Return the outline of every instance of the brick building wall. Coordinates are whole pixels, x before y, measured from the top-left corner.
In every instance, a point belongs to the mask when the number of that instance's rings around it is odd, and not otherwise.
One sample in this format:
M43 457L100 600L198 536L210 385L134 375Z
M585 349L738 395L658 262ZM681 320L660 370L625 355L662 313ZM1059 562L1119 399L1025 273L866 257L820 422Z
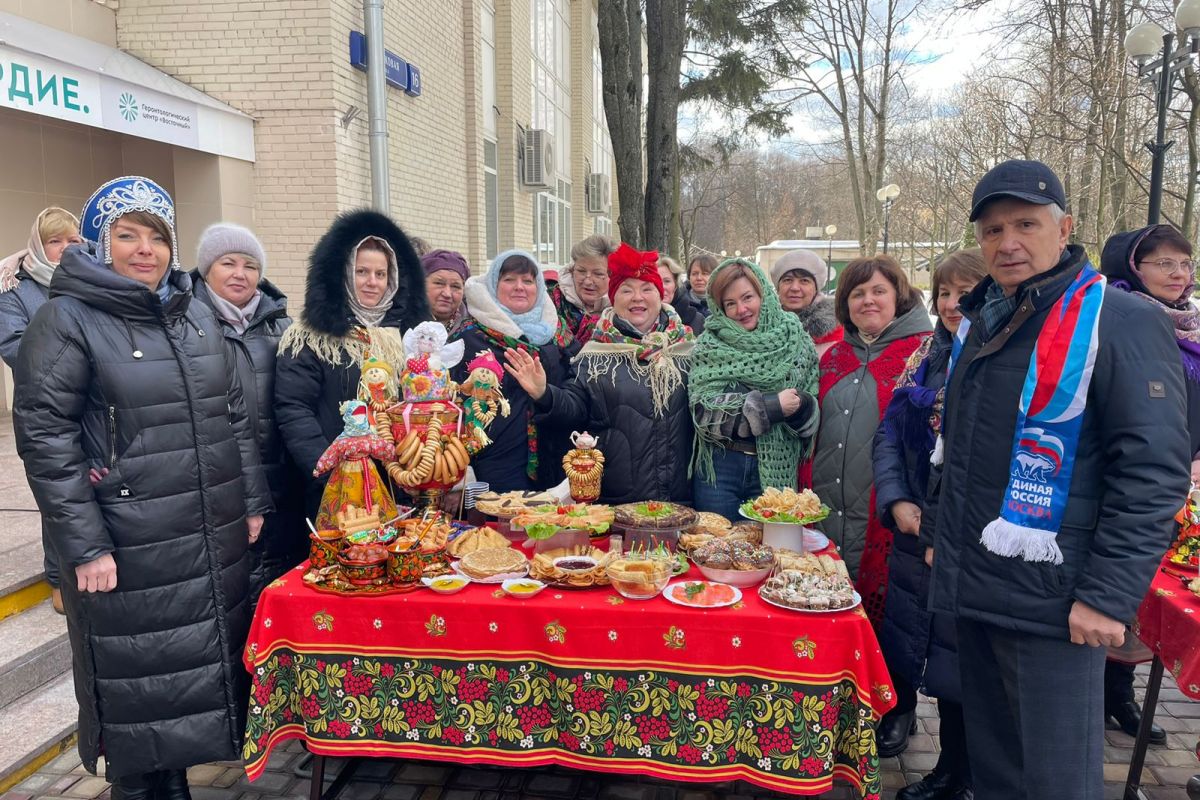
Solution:
M120 0L117 16L118 47L169 74L256 119L252 225L269 255L268 276L298 303L302 297L307 257L313 243L336 211L337 161L333 144L337 119L333 96L329 0L284 0L277 2L170 0ZM191 253L182 253L184 264L191 261Z
M262 238L270 261L268 274L292 299L294 311L301 305L308 253L337 211L368 205L371 199L366 74L349 65L348 34L363 27L362 0L102 0L117 11L117 47L254 118L256 158L252 171L252 207L246 220ZM434 3L421 0L386 0L385 11L386 47L422 69L422 95L415 98L388 86L391 214L405 230L435 245L463 251L477 273L486 266L480 0ZM535 193L520 188L518 152L521 134L532 118L531 0L500 0L494 3L499 196L498 227L500 248L531 247ZM583 190L593 157L592 51L595 34L595 0L572 0L570 61L573 241L592 232L594 218L586 213Z

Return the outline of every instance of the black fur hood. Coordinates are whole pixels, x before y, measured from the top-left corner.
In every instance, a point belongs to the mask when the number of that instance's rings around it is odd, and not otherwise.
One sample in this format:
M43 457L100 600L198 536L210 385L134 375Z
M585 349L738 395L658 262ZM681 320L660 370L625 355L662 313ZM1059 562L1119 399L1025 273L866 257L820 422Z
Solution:
M356 323L349 305L345 280L351 253L364 238L374 236L386 240L398 260L398 288L391 308L380 325L406 330L419 322L431 319L420 261L408 237L388 216L368 209L360 209L340 214L314 247L310 255L305 294L305 304L301 316L303 323L314 332L340 337L345 337Z

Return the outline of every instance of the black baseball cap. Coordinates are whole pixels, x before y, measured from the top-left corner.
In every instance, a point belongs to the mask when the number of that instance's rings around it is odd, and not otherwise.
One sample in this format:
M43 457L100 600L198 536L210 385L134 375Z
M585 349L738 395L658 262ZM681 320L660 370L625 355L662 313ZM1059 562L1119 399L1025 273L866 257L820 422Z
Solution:
M1026 160L1009 160L995 166L982 177L974 189L969 221L974 222L987 204L995 200L1009 197L1040 205L1056 204L1065 211L1067 207L1065 192L1060 180L1050 168L1041 162Z

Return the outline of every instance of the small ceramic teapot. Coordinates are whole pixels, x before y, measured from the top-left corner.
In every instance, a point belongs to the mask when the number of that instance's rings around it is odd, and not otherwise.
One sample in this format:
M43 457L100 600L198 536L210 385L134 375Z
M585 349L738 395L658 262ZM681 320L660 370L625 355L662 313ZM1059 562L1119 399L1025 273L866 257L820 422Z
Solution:
M573 431L570 436L570 439L575 448L582 450L594 449L598 443L598 439L586 431L582 432Z

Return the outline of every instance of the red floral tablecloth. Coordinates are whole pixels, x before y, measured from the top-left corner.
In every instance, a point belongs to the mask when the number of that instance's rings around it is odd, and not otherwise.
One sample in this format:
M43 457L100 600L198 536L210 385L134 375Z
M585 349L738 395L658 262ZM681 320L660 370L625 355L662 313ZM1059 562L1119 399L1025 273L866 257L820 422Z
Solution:
M882 791L874 731L876 722L896 701L873 630L861 609L827 614L793 613L762 602L751 588L734 608L703 610L681 607L662 599L627 601L607 587L586 590L548 589L530 600L509 599L495 586L476 584L450 597L424 590L376 598L347 598L319 593L303 584L299 567L262 593L244 657L254 679L244 749L246 772L253 781L263 770L271 749L281 741L302 737L313 752L329 756L385 756L514 766L554 764L691 781L744 780L782 792L819 795L840 775L874 799Z
M1200 699L1200 598L1191 592L1177 575L1159 570L1140 608L1132 630L1161 660L1168 671L1173 675L1180 690L1192 698Z

